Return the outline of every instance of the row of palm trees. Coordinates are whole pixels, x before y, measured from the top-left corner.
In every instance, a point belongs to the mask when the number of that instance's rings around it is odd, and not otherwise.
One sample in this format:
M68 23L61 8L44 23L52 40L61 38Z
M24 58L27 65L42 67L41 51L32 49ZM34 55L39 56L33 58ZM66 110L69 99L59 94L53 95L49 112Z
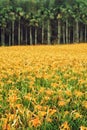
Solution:
M0 45L4 46L5 45L10 45L8 46L15 45L25 45L48 44L52 44L57 43L55 44L66 43L72 43L87 42L87 0L75 0L71 1L69 0L65 1L59 0L43 0L45 1L39 0L13 0L1 0L0 5Z

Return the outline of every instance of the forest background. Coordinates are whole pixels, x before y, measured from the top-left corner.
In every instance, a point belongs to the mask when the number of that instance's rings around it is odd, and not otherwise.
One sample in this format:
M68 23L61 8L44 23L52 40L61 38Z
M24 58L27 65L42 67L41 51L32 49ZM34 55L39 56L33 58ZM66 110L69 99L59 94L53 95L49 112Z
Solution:
M8 46L15 45L27 45L46 44L61 44L74 43L78 43L87 42L87 0L40 0L0 0L0 45L4 46L4 45Z

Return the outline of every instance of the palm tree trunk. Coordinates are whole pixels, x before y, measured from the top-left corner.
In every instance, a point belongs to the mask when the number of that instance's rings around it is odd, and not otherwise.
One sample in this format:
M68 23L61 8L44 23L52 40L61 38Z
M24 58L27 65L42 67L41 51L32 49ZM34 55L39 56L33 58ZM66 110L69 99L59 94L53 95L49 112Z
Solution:
M68 19L66 19L66 43L68 43Z
M48 40L48 45L51 44L51 31L50 24L50 20L48 18L48 37L47 42Z
M20 45L20 20L19 18L18 27L18 45Z
M44 42L44 20L42 23L42 45Z
M9 33L9 46L11 46L11 33Z
M21 43L23 43L23 27L21 27Z
M35 46L37 43L37 28L35 28Z
M80 42L83 42L83 33L82 29L83 29L81 25L80 30Z
M26 28L26 31L25 40L27 46L27 26Z
M14 21L12 21L12 45L14 45Z
M68 42L70 43L71 42L71 38L70 33L71 32L70 27L68 32L69 32L68 36L69 34L68 38L69 36Z
M1 45L4 46L5 46L5 30L2 26L1 31Z
M77 19L76 21L76 32L75 36L76 34L76 38L75 42L78 43L79 43L79 23Z
M58 44L60 44L61 34L61 23L59 18L58 20Z
M65 25L64 23L62 27L63 35L63 42L65 45Z
M73 21L73 44L75 41L75 24L74 26L75 23Z
M87 27L85 23L85 42L87 42L87 37L86 39L87 35Z
M34 44L33 43L32 38L32 28L30 26L30 45Z

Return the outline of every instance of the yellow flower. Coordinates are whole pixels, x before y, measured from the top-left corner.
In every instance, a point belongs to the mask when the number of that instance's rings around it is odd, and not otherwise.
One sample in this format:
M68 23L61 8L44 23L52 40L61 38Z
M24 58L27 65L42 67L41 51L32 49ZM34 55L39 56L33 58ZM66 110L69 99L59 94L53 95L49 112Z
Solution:
M30 100L31 100L31 94L30 93L26 93L28 94L24 96L25 99Z
M54 89L55 88L59 85L56 83L51 83L51 85Z
M70 130L70 128L68 122L67 121L65 122L60 126L60 130Z
M17 95L13 94L15 95L10 95L8 98L9 103L12 104L10 103L15 103L18 99Z
M87 127L83 126L82 127L81 125L80 130L87 130Z
M82 116L79 112L75 112L74 115L73 119L74 117L74 119L81 118L82 118Z
M58 106L61 107L65 106L67 103L66 101L62 100L60 101L58 101Z
M31 120L32 126L36 127L42 124L41 123L41 122L38 117L36 118L35 118Z
M35 105L35 110L41 110L42 108L42 106L40 105Z
M80 97L84 95L83 94L81 91L77 90L75 90L74 93L76 97Z
M22 104L15 104L15 109L16 107L19 111L22 107Z
M68 91L65 91L65 94L70 97L71 95L72 97L72 94L70 90L66 90Z
M55 109L49 109L49 112L48 112L50 116L51 116L58 111Z
M44 99L44 101L47 101L51 98L49 96L45 96Z
M44 87L41 87L39 91L40 93L44 93L45 89Z
M39 111L38 114L38 116L43 117L48 113L45 111Z
M9 121L13 121L16 117L16 114L9 114L11 113L7 114L7 117Z
M51 123L52 121L52 119L48 117L47 116L46 121Z
M87 110L87 101L83 101L82 104L82 106L86 108Z
M64 117L69 114L69 111L65 111L64 113Z
M52 95L53 91L49 89L50 90L46 90L46 94L50 96Z
M2 120L3 122L2 129L5 130L11 130L11 127L9 123L8 124L8 119L7 118L3 118Z

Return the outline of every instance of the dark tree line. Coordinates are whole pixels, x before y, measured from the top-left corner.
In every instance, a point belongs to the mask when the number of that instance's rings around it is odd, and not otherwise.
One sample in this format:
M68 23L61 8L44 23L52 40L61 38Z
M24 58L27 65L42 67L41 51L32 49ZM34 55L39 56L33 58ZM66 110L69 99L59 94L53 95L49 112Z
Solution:
M37 0L1 0L0 3L0 45L26 45L46 44L57 44L64 43L62 44L70 43L74 43L87 42L87 0L64 0Z

